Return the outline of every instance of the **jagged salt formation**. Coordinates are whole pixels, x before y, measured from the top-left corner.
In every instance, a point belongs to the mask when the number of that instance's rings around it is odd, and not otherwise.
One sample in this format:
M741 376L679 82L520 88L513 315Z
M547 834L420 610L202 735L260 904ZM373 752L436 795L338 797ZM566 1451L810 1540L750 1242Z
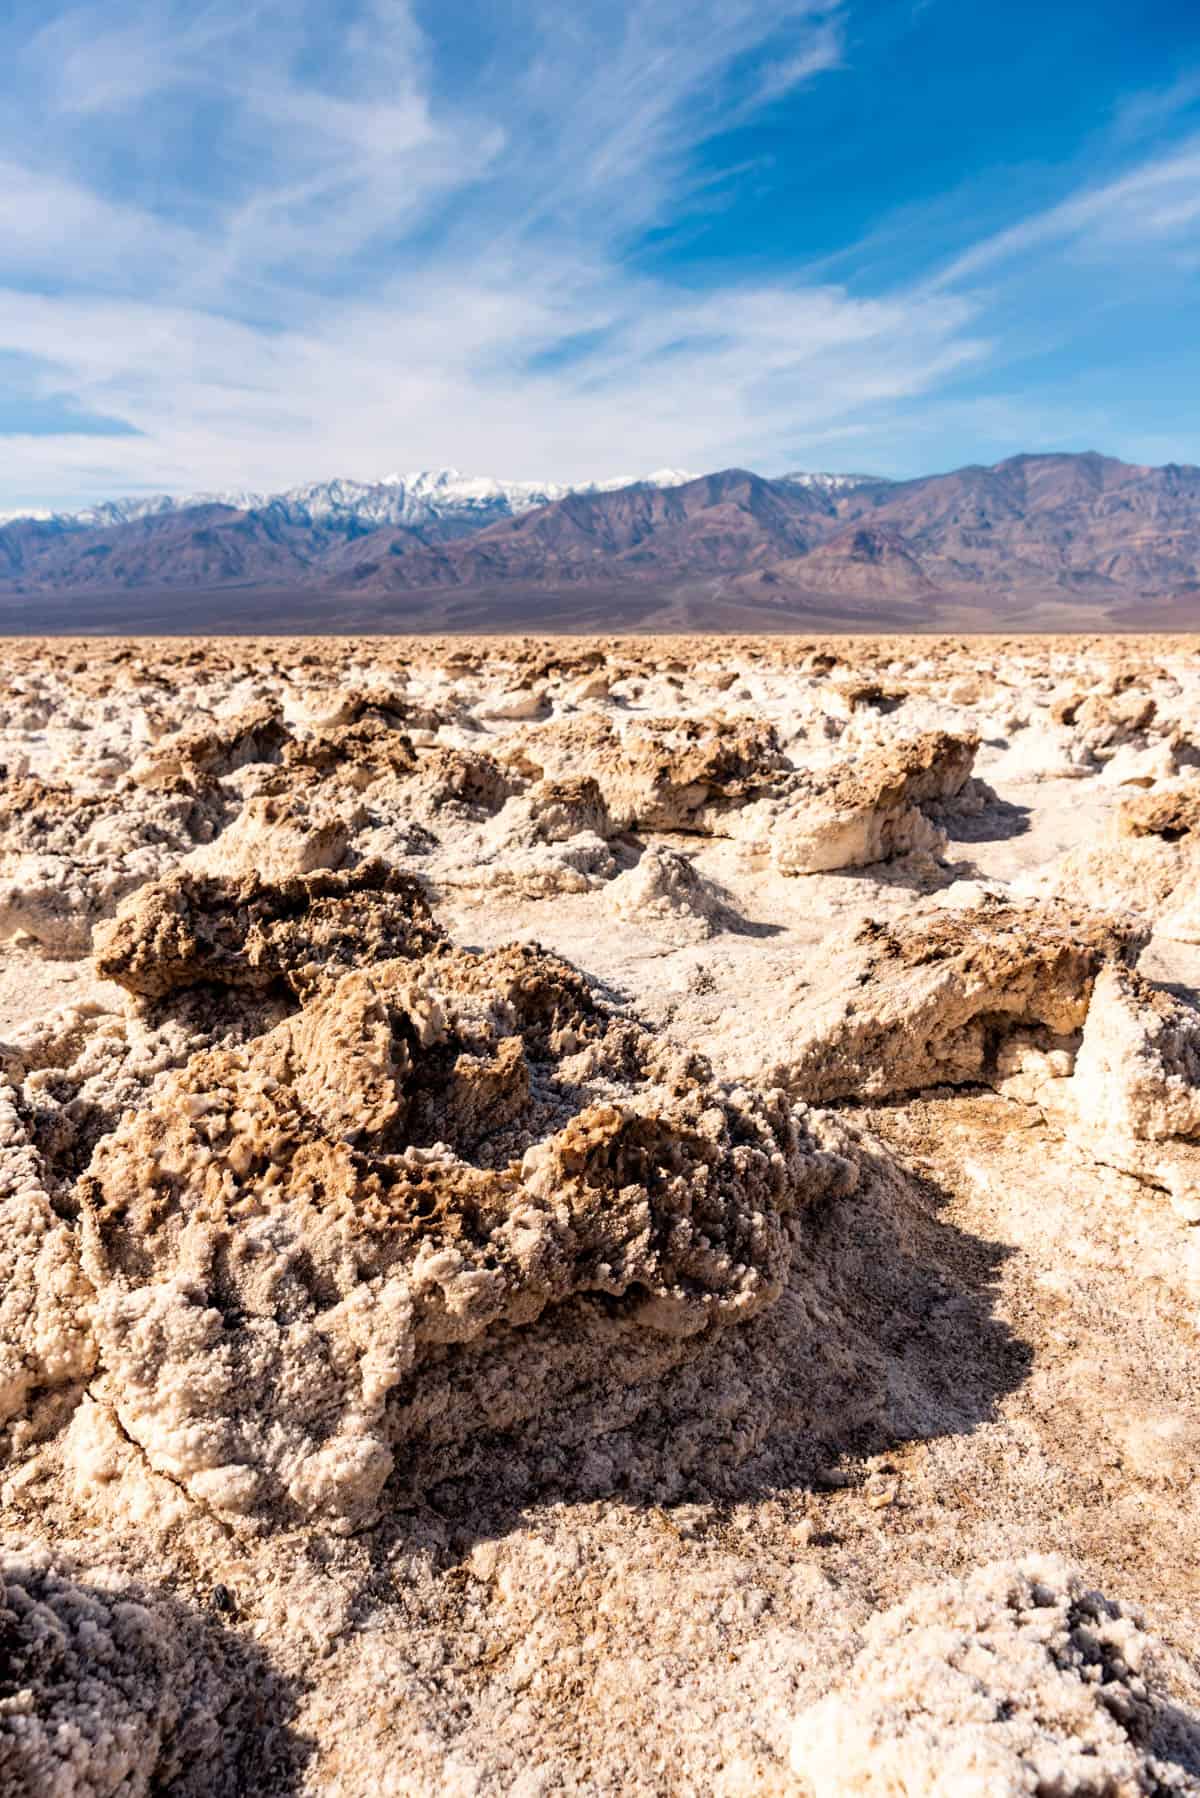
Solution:
M191 725L162 738L134 762L129 773L135 784L152 790L194 786L232 774L253 763L277 762L290 736L277 705L262 703L229 717L199 725Z
M930 902L887 924L869 919L846 936L834 939L816 965L810 965L772 1003L772 1024L761 1038L762 1073L815 1104L856 1097L881 1098L935 1086L990 1082L998 1075L998 1057L1014 1034L1052 1051L1075 1038L1083 1026L1096 978L1110 961L1135 960L1146 939L1136 924L1060 903L1010 902L981 893L977 903L959 907ZM814 986L821 997L805 1000Z
M548 1373L539 1367L537 1320L553 1312L558 1337L587 1337L590 1304L636 1343L648 1333L678 1360L695 1334L752 1317L780 1295L792 1257L792 1222L809 1204L853 1181L853 1164L823 1146L818 1127L779 1094L722 1086L701 1059L665 1049L640 1027L605 1010L569 965L529 947L472 953L438 942L427 912L403 877L368 871L302 877L277 887L179 878L137 896L104 937L100 965L135 991L156 999L200 981L253 991L282 986L305 998L303 1009L249 1041L201 1051L100 1140L73 1197L81 1212L83 1270L95 1294L93 1387L155 1468L223 1516L262 1522L321 1516L341 1527L365 1522L409 1444L508 1426L541 1406ZM453 1350L529 1330L522 1380L488 1416L477 1369L460 1390ZM362 965L337 977L347 952Z
M1097 977L1078 1043L1068 1054L1047 1057L1032 1043L1012 1043L998 1090L1033 1104L1091 1160L1116 1169L1168 1194L1176 1214L1189 1222L1200 1223L1200 1010L1191 999L1159 989L1133 970L1111 963Z
M91 1371L96 1360L91 1330L92 1290L81 1271L74 1234L57 1214L46 1187L42 1159L30 1137L18 1104L18 1096L7 1078L0 1078L0 1427L16 1419L19 1434L37 1427L37 1397L80 1383Z
M1133 968L1149 934L1139 920L1070 906L1062 901L1008 901L980 891L961 907L935 901L887 924L870 919L832 945L772 1002L773 1027L757 1042L755 1072L812 1103L886 1099L935 1087L990 1086L1005 1096L1033 1106L1088 1157L1166 1192L1181 1218L1200 1222L1200 1011L1190 999L1154 987ZM816 1003L805 1001L811 982L824 995Z
M945 846L942 814L965 795L976 739L939 730L860 748L850 760L792 764L772 723L742 715L632 719L621 732L611 719L538 682L517 692L521 703L479 702L494 725L485 748L473 738L483 728L454 689L419 698L395 678L385 684L275 696L242 689L247 704L164 729L169 709L143 719L149 741L130 740L89 765L88 781L71 788L29 773L8 784L0 811L0 939L35 943L52 956L78 956L125 896L181 864L212 875L260 874L272 880L382 857L449 891L499 890L528 899L586 892L615 878L620 868L609 845L621 832L684 833L733 839L751 867L772 863L787 874L859 866ZM547 724L527 723L533 714L556 713Z
M1192 779L1165 783L1123 801L1101 841L1068 852L1040 885L1060 894L1087 892L1091 904L1135 912L1147 919L1162 936L1186 943L1200 942L1200 781Z
M686 856L662 847L648 847L635 866L613 880L605 893L615 918L669 931L673 940L680 938L702 940L713 936L732 921L729 909L696 871Z
M248 872L234 878L180 871L162 882L148 884L124 903L113 920L95 933L96 970L142 998L156 999L188 987L213 983L259 993L280 985L302 997L324 979L364 963L422 953L443 939L416 880L374 861L346 871L306 871L281 879Z
M124 785L110 792L82 795L31 776L6 786L0 798L0 942L34 942L50 954L70 956L86 953L94 923L113 910L122 897L162 873L197 845L210 841L226 817L226 800L209 785L202 791L164 788L147 793Z
M782 873L799 874L870 864L917 850L939 850L946 838L920 808L955 797L969 778L977 745L975 738L939 731L865 751L850 761L796 768L783 753L774 726L764 721L718 715L701 718L637 719L620 734L611 722L593 715L528 733L520 749L524 760L550 774L584 765L594 775L617 827L651 833L684 833L729 837L743 845L750 856L774 863Z
M1159 1798L1199 1792L1200 1727L1170 1707L1154 1646L1135 1617L1090 1588L1082 1575L1055 1557L1033 1557L1024 1562L990 1565L963 1579L923 1589L870 1621L863 1647L843 1685L796 1721L791 1760L802 1791L815 1798L1056 1798Z
M278 1707L280 1696L216 1624L204 1622L175 1599L101 1567L84 1572L57 1563L46 1551L0 1552L0 1789L7 1798L143 1798L166 1791L188 1798L235 1798L282 1768L271 1768L272 1731L256 1713L254 1684L262 1682Z

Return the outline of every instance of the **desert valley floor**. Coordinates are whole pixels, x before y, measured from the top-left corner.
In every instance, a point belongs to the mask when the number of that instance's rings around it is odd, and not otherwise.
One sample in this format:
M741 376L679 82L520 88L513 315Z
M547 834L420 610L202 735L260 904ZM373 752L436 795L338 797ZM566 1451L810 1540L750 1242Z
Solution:
M1042 1794L1047 1798L1200 1792L1200 642L1197 638L9 640L0 710L0 1770L3 1798L448 1794Z

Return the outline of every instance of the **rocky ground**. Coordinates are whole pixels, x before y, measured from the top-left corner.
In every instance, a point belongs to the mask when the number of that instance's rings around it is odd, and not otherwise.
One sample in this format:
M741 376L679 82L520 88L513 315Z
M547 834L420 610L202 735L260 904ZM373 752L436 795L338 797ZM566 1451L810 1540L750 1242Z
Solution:
M1200 1505L1200 647L1185 639L10 641L0 702L0 1793L17 1795L714 1793L1111 1795L1200 1793Z

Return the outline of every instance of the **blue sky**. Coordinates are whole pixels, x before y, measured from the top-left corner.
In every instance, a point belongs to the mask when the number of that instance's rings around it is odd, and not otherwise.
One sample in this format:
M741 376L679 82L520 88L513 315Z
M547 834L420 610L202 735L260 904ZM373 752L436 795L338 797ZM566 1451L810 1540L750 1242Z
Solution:
M902 476L1031 449L1096 447L1139 461L1200 461L1200 5L1188 0L688 0L110 0L70 7L9 0L0 19L0 509L70 505L120 493L280 487L337 473L362 478L439 463L517 477L590 478L661 466L865 469Z

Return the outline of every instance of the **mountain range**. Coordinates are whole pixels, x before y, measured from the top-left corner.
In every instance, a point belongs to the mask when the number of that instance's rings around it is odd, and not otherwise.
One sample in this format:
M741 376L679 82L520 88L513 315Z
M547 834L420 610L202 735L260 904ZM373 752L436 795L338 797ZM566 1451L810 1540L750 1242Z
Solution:
M106 501L76 512L13 512L0 514L0 526L29 522L46 523L59 532L95 527L113 527L142 519L211 507L246 512L271 512L290 523L355 530L390 524L431 529L447 538L561 499L574 492L601 493L639 484L639 478L626 476L584 484L542 483L467 476L452 468L389 475L374 483L343 479L309 483L271 495L239 490L197 494L181 498L163 494ZM697 477L684 471L664 469L640 479L657 486L679 485Z
M1200 468L1175 464L1153 468L1086 453L1031 455L911 480L795 472L770 479L740 468L695 477L677 470L577 487L469 478L447 469L367 483L334 480L268 496L239 493L113 502L80 513L0 519L0 628L23 631L533 629L1188 629L1200 626Z

